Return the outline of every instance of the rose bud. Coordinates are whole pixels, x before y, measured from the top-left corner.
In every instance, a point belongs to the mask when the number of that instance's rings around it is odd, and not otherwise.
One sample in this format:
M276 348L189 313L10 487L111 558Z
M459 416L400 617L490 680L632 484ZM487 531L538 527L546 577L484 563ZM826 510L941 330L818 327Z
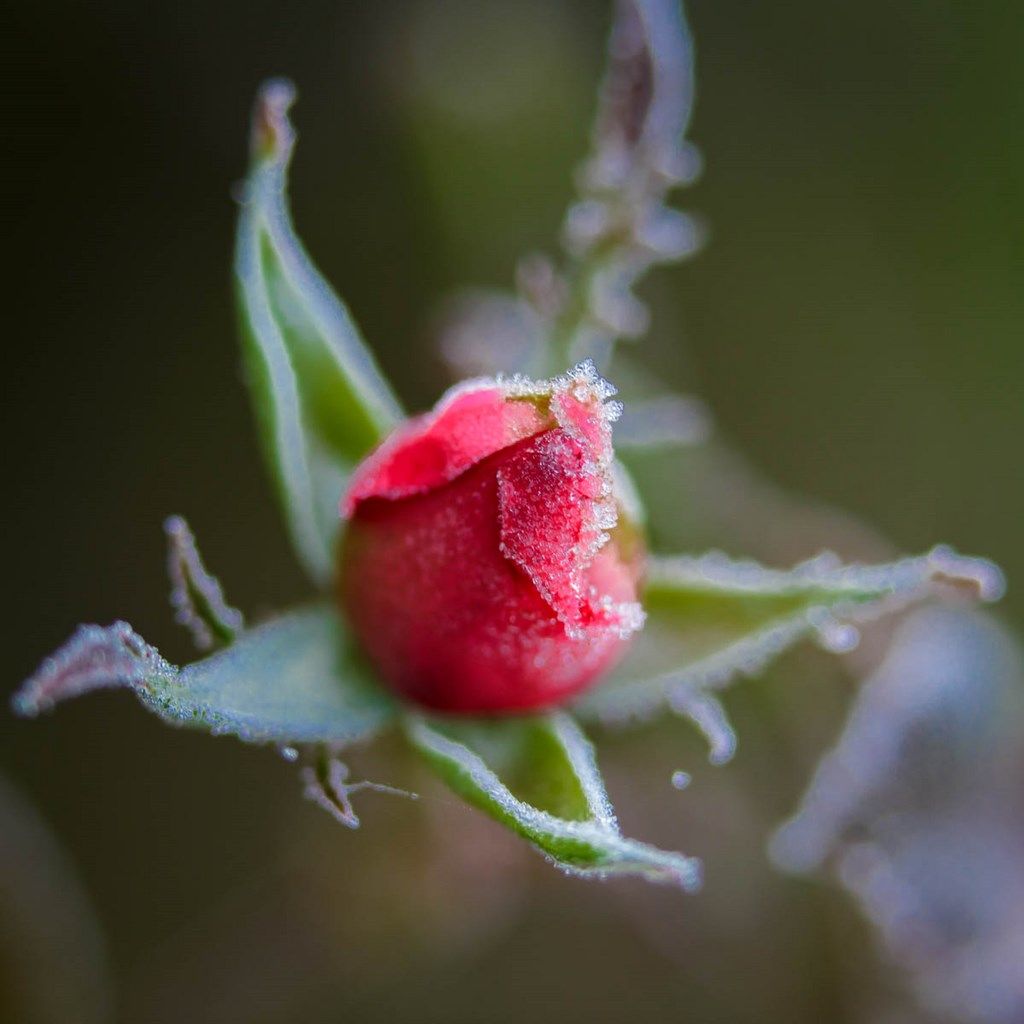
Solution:
M622 406L608 400L615 390L587 362L554 381L535 382L522 378L469 381L449 390L433 411L401 425L355 472L341 510L349 522L340 550L340 602L365 652L384 682L408 699L436 710L469 713L519 712L556 705L593 682L619 659L644 617L636 598L643 556L639 535L629 522L620 522L612 481L611 426Z

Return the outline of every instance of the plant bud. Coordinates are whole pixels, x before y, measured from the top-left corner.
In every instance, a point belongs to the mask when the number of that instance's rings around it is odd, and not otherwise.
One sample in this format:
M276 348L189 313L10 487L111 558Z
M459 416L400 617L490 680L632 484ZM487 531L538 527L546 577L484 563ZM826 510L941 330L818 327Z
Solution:
M630 522L620 522L612 482L611 426L622 407L609 399L615 390L586 362L564 376L540 383L521 378L470 381L453 388L433 411L404 424L356 469L341 512L349 520L340 551L339 597L354 632L384 682L410 701L442 711L485 714L523 712L557 705L590 684L617 661L644 617L636 598L643 557L641 540Z

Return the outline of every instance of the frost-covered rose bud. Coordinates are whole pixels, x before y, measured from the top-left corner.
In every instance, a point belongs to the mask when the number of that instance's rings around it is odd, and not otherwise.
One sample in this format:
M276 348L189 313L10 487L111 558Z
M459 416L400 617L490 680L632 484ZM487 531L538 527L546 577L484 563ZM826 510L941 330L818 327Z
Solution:
M341 550L339 586L341 603L365 651L384 680L407 698L438 710L472 713L516 712L554 705L585 687L615 662L644 618L635 594L643 556L641 541L631 524L619 520L612 482L611 425L621 407L608 399L615 391L586 363L554 381L534 382L522 378L471 381L453 388L432 411L403 425L357 469L341 511L349 520Z

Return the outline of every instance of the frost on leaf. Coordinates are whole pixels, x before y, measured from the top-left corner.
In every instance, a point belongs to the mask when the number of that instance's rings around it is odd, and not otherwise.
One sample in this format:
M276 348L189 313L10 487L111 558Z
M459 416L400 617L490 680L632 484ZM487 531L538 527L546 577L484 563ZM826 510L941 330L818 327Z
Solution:
M692 891L700 884L700 864L695 859L627 839L620 834L590 743L568 715L557 714L539 718L496 721L429 721L412 717L405 722L407 739L444 782L459 795L516 834L528 840L555 865L570 874L599 878L631 874Z
M994 601L1003 591L1002 575L991 562L961 556L942 546L925 555L879 566L841 565L836 557L825 553L786 572L732 559L716 553L700 557L652 558L644 602L649 620L624 662L603 685L582 698L577 707L582 714L610 723L650 717L666 709L690 718L709 738L714 762L728 760L736 741L714 693L739 677L759 674L772 659L801 639L814 635L829 649L845 651L857 641L856 624L933 596L962 596Z
M208 650L216 645L231 643L244 627L244 618L239 610L227 604L219 581L208 572L200 556L194 537L185 520L177 515L166 519L165 529L168 539L168 573L172 586L170 598L177 622L189 630L197 647L201 650Z
M378 732L395 714L390 700L371 683L350 657L341 622L331 609L315 608L279 618L241 634L230 647L181 669L170 664L123 622L108 627L84 626L26 682L14 697L14 709L22 715L37 715L57 702L95 689L122 687L131 689L146 706L170 722L206 728L216 735L233 735L249 742L346 744Z
M917 610L896 630L886 659L862 685L836 746L823 758L795 816L776 833L771 845L772 858L785 870L804 872L825 868L855 896L893 957L908 970L922 999L942 1016L991 1024L1015 1024L1024 1018L1024 809L1024 665L1019 645L991 619L977 612L935 607Z
M51 708L55 703L101 688L129 687L142 694L152 688L172 685L178 670L164 660L157 650L148 644L125 622L116 622L110 626L82 625L66 644L42 663L34 675L25 682L15 695L12 702L15 712L25 716L34 716Z
M286 198L288 169L295 137L287 114L295 95L289 82L272 81L261 89L253 116L251 168L242 191L235 255L235 274L245 366L267 462L278 488L293 544L302 563L317 583L328 583L332 572L334 540L338 529L337 507L346 475L401 417L401 409L346 309L317 270L295 233Z

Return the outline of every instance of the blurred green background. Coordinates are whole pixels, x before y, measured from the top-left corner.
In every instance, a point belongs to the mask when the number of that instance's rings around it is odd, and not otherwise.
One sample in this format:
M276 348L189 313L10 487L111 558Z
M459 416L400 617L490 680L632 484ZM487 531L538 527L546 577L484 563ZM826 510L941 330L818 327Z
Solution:
M175 662L190 655L166 603L161 519L184 513L234 603L258 613L304 596L260 463L238 369L229 273L236 182L244 172L248 107L262 78L287 73L300 87L292 194L297 225L315 259L346 300L410 409L428 406L448 381L430 330L441 298L456 286L506 286L523 251L552 246L586 140L609 14L607 3L540 0L125 4L24 4L7 12L4 107L7 142L4 218L12 261L3 412L13 498L8 508L3 689L9 691L80 622L125 618ZM92 697L33 724L0 713L0 770L21 792L0 802L0 1018L15 1021L597 1021L806 1022L873 1020L906 998L853 907L828 887L773 875L761 849L770 828L792 810L819 754L838 729L851 685L822 653L804 650L730 695L741 751L730 767L707 770L700 741L680 722L605 743L602 759L627 832L706 857L708 882L699 896L565 880L499 830L419 779L394 750L360 756L356 770L382 781L423 783L420 805L367 794L361 832L347 833L301 797L295 773L272 754L165 728L125 695ZM1023 475L1024 379L1024 16L1010 0L763 4L694 0L687 6L698 49L698 105L691 136L706 157L705 177L680 200L709 223L711 244L695 260L657 273L642 289L655 311L646 361L669 384L706 397L724 435L783 486L847 507L911 552L942 540L1000 561L1012 583L1002 614L1021 625ZM677 794L667 780L677 766L695 772L692 790ZM90 928L87 900L103 928L102 943Z

